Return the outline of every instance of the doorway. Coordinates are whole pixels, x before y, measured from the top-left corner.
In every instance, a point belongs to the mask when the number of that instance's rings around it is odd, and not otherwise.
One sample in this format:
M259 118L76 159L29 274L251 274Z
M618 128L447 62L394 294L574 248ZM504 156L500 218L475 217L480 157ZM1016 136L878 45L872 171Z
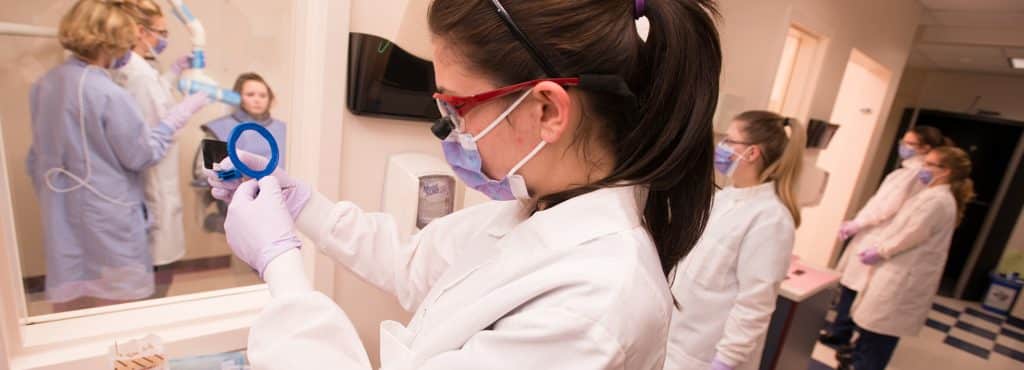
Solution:
M891 82L891 71L858 50L854 49L848 63L829 122L840 126L828 148L819 155L817 162L819 167L829 172L829 182L819 205L802 209L803 223L796 233L795 253L805 260L824 267L837 258L839 247L837 235L840 224L847 215L858 180L864 170L869 148L879 126L880 113Z

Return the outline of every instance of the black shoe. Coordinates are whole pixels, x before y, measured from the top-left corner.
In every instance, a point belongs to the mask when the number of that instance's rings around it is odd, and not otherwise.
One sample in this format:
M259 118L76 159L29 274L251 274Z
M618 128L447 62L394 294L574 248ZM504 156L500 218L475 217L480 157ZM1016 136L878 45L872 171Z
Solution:
M836 370L853 370L852 352L836 352L836 359L838 363Z
M833 348L837 348L841 346L849 346L850 341L848 337L839 337L827 332L823 330L819 336L819 342L825 345Z

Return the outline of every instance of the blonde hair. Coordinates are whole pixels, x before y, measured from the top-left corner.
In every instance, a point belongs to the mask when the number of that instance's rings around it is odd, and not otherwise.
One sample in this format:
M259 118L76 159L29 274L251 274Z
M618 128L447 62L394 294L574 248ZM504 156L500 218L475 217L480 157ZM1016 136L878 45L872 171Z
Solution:
M760 147L764 166L760 174L761 182L774 181L776 193L790 212L796 226L800 226L801 220L800 211L795 191L798 177L802 167L804 148L806 144L806 134L805 129L797 120L785 117L771 111L747 111L739 115L734 119L740 123L739 128L749 143ZM789 134L786 133L786 127L789 127Z
M943 146L932 150L939 155L941 166L950 170L950 187L957 204L957 226L961 223L968 203L975 198L974 186L973 181L970 177L972 169L972 163L968 154L961 149L954 146Z
M117 56L126 53L133 45L137 38L136 29L137 24L129 14L128 5L125 0L80 0L62 17L58 32L58 39L63 48L85 59L93 60L103 55Z
M136 23L144 27L149 28L153 27L153 19L157 17L163 17L164 14L158 4L153 0L124 0L124 2L127 6L125 8Z

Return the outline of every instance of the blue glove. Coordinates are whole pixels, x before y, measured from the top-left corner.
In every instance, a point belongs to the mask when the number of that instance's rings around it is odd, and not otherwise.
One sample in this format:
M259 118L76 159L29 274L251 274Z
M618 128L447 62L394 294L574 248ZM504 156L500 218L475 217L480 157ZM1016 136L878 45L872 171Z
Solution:
M858 256L862 263L866 265L874 265L879 263L884 259L879 253L876 247L872 247L858 253Z
M716 355L713 360L710 367L710 370L733 370L733 368L719 359L717 355Z
M281 188L276 177L268 176L258 182L251 180L240 185L235 192L225 220L225 228L228 244L237 256L259 272L261 279L268 264L275 258L291 250L299 248L302 244L295 233L292 217L285 206Z

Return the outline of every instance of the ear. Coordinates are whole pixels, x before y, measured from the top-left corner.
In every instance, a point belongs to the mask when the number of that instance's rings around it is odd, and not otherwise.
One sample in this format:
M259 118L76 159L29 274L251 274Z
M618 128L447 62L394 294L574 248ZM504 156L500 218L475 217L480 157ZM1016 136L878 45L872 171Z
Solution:
M762 158L762 151L760 145L752 145L747 147L746 151L745 149L746 155L741 158L751 163L755 163Z
M569 94L564 87L552 82L542 82L533 88L531 97L540 102L540 119L539 119L541 139L548 143L554 143L559 141L570 131L571 101Z

